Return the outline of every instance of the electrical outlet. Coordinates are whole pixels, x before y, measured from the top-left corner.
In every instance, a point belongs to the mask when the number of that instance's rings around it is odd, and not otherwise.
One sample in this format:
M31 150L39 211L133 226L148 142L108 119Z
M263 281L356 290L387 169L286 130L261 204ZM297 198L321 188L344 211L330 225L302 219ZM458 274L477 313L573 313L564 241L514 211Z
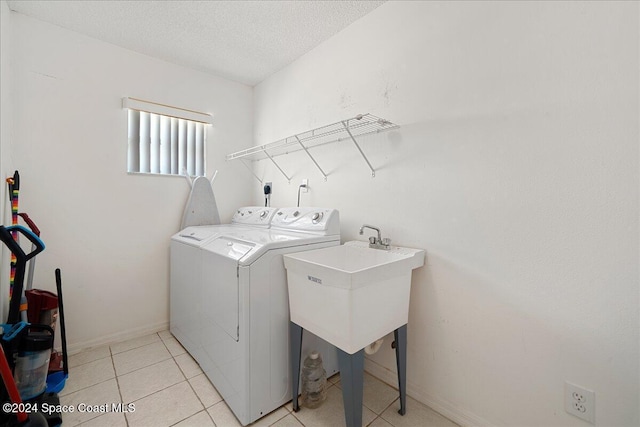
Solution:
M307 179L303 179L301 183L301 184L307 186L301 188L301 191L305 193L308 192L309 180Z
M273 192L273 186L272 182L264 182L264 187L265 207L270 207L271 205L271 196Z
M591 423L595 425L595 392L565 381L565 408L566 412Z

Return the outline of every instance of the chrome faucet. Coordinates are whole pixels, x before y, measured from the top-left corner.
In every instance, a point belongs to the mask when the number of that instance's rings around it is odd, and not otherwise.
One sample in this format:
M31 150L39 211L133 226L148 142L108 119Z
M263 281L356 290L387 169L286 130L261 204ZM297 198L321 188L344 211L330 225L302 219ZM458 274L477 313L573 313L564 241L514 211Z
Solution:
M389 250L391 241L389 238L381 238L380 228L365 224L360 228L359 233L361 235L363 235L365 227L377 231L377 238L374 236L369 237L369 247L374 249L378 249Z

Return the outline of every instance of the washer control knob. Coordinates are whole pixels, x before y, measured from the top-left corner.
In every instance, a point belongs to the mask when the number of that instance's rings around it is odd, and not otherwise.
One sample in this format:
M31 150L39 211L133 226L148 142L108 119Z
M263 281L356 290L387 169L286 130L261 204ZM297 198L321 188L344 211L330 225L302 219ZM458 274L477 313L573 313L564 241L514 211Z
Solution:
M317 223L322 219L323 215L323 213L321 212L315 212L312 217L312 221L313 223Z
M248 214L252 214L253 213L250 209L248 212Z
M263 219L268 215L268 212L266 211L262 211L260 214L260 218Z
M293 214L294 217L298 217L300 213L299 211L295 211Z

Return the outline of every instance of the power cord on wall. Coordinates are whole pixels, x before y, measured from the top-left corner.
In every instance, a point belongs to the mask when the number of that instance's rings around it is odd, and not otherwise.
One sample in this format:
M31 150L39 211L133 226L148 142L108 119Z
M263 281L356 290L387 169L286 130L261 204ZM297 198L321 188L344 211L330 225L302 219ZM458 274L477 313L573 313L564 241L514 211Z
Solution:
M268 184L264 186L265 203L265 207L270 207L270 206L271 186Z
M297 203L297 207L299 207L300 203L300 190L303 188L307 188L307 185L305 184L301 184L298 188Z

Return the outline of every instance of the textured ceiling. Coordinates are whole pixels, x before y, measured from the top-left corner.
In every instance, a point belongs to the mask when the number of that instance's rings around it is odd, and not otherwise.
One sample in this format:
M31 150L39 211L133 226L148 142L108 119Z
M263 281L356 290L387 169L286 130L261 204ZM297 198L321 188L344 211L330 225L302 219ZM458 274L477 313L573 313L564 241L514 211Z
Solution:
M51 1L9 0L8 4L11 10L141 53L254 86L380 5L383 1L132 1Z

